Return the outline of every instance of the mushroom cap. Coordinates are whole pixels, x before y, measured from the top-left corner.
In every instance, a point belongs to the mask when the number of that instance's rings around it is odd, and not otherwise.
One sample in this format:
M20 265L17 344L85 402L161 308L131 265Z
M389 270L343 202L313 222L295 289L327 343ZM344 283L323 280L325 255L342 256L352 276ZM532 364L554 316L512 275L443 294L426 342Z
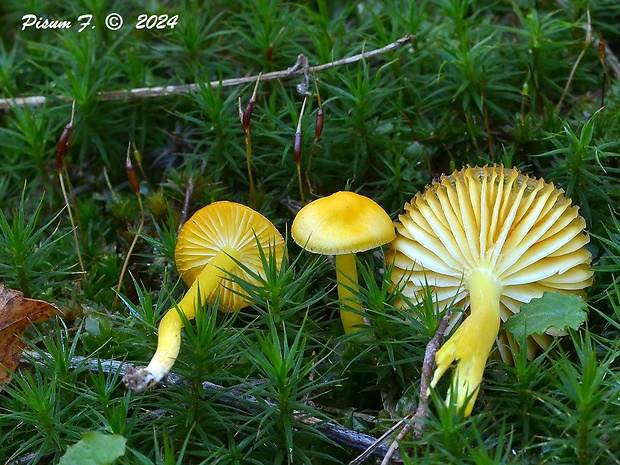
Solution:
M315 200L304 207L298 212L291 227L291 234L294 241L306 250L317 254L334 255L362 252L390 242L395 236L394 225L388 214L375 202L370 198L348 191L341 191L326 197Z
M420 299L427 283L440 306L456 305L466 311L469 306L469 295L464 283L469 271L478 268L489 269L502 285L500 311L502 322L519 311L521 305L541 296L545 291L584 294L583 290L592 283L591 253L583 246L589 242L584 220L562 190L549 183L500 166L486 167L468 167L435 181L406 204L397 224L397 237L391 244L386 257L394 263L392 279L395 284L404 285L403 296ZM502 333L499 342L500 353L507 362L511 359L506 343L514 347L515 343L509 334ZM549 337L535 334L534 339L539 346L546 347ZM528 343L530 357L535 346L530 338Z
M285 247L283 237L271 222L261 214L244 205L227 201L219 201L206 206L196 212L184 225L179 233L175 253L175 260L179 273L189 287L194 282L206 264L220 251L225 248L234 250L238 255L238 261L260 276L265 276L260 253L260 248L268 259L271 253L275 254L275 264L279 267L282 262ZM214 294L218 296L221 309L228 311L237 310L252 303L239 284L232 280L230 274L257 285L257 279L239 266L235 265L221 282Z

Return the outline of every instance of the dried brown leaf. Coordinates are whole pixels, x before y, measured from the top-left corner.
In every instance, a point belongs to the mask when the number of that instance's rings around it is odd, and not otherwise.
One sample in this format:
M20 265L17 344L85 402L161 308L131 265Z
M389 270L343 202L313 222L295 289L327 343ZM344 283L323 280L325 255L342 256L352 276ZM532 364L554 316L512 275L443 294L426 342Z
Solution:
M40 300L25 298L20 291L9 289L0 284L0 388L11 381L13 372L19 364L24 344L21 336L31 324L44 321L51 316L59 313L58 308L47 302Z

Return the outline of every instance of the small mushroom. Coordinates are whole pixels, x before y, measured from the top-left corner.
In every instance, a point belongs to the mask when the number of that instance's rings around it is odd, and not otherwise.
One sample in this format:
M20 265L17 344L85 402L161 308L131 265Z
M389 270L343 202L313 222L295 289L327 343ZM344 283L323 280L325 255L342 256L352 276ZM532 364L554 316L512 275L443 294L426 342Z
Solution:
M364 196L349 191L341 191L326 197L315 200L304 207L297 213L291 228L291 234L294 241L307 251L325 255L335 255L338 295L342 303L341 318L346 334L355 331L365 322L361 313L361 302L356 294L359 288L355 253L369 250L387 243L395 237L394 226L388 214L374 201Z
M179 353L183 323L179 311L189 320L195 317L198 303L217 300L221 311L235 311L252 304L249 297L231 276L236 276L245 281L258 284L256 279L248 270L260 275L264 273L261 255L261 248L267 258L274 253L277 267L281 263L284 253L284 239L270 221L249 207L234 202L220 201L209 205L199 210L188 220L179 233L175 254L176 265L181 276L190 287L182 300L165 314L159 325L157 349L148 366L137 370L129 369L123 379L126 386L138 393L158 383L170 371ZM239 263L243 264L247 269L242 268Z
M413 198L397 222L397 237L390 245L388 259L394 262L393 283L404 286L403 295L413 299L420 299L426 285L430 286L440 308L453 304L469 314L435 356L437 367L430 385L434 386L455 360L457 364L448 397L456 393L456 407L465 406L465 417L470 414L481 383L486 362L496 340L502 357L509 362L515 342L505 331L498 339L500 323L519 311L521 305L541 296L544 291L584 294L583 290L592 283L591 255L584 246L589 242L584 220L562 190L549 183L522 174L516 169L493 167L468 167L442 177ZM549 335L536 335L528 341L528 356L533 357L536 345L547 347Z

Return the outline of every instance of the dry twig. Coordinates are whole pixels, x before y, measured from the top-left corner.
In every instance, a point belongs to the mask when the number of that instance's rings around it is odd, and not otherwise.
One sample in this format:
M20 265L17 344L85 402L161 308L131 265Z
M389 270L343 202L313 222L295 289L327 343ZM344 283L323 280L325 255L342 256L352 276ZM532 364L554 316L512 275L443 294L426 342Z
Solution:
M308 416L299 412L296 417L297 421L306 425L311 426L322 432L329 439L343 447L358 450L364 450L377 441L374 437L345 428L335 423L326 421L320 418ZM258 411L262 410L265 404L271 407L277 406L276 402L266 399L258 399L251 395L244 392L205 381L202 385L203 390L209 393L204 398L214 402L231 406L237 409L254 414ZM72 356L69 362L69 369L73 370L78 369L95 373L116 374L120 380L125 373L127 363L115 360L92 358L77 356ZM23 353L21 362L32 365L54 363L53 355L40 351L30 350ZM158 385L164 388L173 385L180 386L186 383L180 376L170 373L165 377L165 383ZM380 457L386 453L387 447L379 447L373 453Z
M425 422L428 417L428 406L430 398L430 382L435 364L435 355L440 347L443 336L448 326L450 318L450 314L449 310L441 321L435 334L426 347L421 378L420 391L420 399L417 408L410 421L406 422L403 428L392 444L380 465L388 465L391 461L394 454L400 443L413 426L415 437L421 437L424 429Z
M350 64L398 49L412 42L414 36L409 34L383 47L338 60L304 69L299 65L283 70L266 73L260 75L261 82L288 78L303 75L305 80L308 73L313 73L336 67ZM177 85L109 91L99 93L97 98L101 101L129 100L183 94L199 91L202 84ZM5 110L15 106L37 106L46 104L51 100L58 100L71 101L72 99L66 96L59 95L52 98L41 96L21 97L0 99L0 110ZM205 84L212 88L238 86L253 83L259 79L259 75L214 81Z
M411 429L413 424L414 434L418 437L422 436L425 421L428 417L428 406L430 398L430 382L435 364L435 356L440 346L441 341L449 323L451 313L448 310L438 325L436 333L427 345L423 362L420 387L420 399L416 410L408 415L397 423L385 433L373 444L348 465L361 465L372 454L376 453L376 448L380 446L383 442L402 426L402 428L397 437L392 443L387 452L384 456L381 465L386 465L391 462L401 441Z

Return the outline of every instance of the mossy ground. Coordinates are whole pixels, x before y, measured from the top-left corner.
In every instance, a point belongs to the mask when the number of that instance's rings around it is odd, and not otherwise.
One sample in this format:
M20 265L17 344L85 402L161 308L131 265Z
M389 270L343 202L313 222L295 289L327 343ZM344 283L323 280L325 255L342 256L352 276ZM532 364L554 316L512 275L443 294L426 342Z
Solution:
M129 2L82 0L67 3L6 0L0 7L0 90L3 98L45 96L45 105L13 106L0 114L0 281L6 286L59 305L64 316L31 329L26 336L29 345L52 355L47 361L22 366L0 395L0 459L8 463L53 463L88 430L115 433L127 438L127 453L118 463L346 463L358 454L301 421L299 414L314 416L377 436L417 405L422 356L438 322L431 306L399 310L381 271L383 264L373 253L360 254L362 295L371 323L366 335L349 338L342 334L330 260L304 253L287 235L300 194L294 155L294 137L304 97L297 92L298 76L260 83L251 120L251 170L256 190L250 200L245 137L238 113L252 96L254 84L225 87L202 86L187 94L108 101L100 93L138 88L211 82L286 69L305 53L311 66L379 48L413 33L412 44L358 62L317 72L309 81L310 96L301 123L301 170L305 196L313 198L349 188L373 198L394 218L410 198L435 177L466 165L501 163L556 183L579 205L590 230L596 280L588 292L589 322L531 362L517 354L515 367L491 360L472 416L465 421L441 403L446 384L439 385L423 439L406 438L400 453L406 463L617 463L620 420L617 353L620 328L620 231L618 218L620 195L620 86L612 58L620 51L620 8L616 1L363 1ZM74 355L147 364L155 348L157 321L185 289L175 270L173 256L178 224L200 206L223 199L252 204L286 235L290 262L268 276L265 290L253 289L257 304L237 315L219 314L209 306L185 332L181 354L173 370L188 383L133 396L117 376L70 365ZM64 160L86 277L81 275L76 246L55 167L56 144L70 116L72 100L76 105L73 144ZM118 298L115 291L125 258L140 224L140 204L128 181L125 162L129 142L146 214ZM200 384L205 380L258 398L261 408L243 409L217 399ZM24 14L75 22L70 30L22 28ZM174 27L136 29L140 14L179 16ZM319 95L325 115L323 132L313 148ZM104 18L114 11L126 20L116 32L106 27ZM78 33L78 16L92 14L92 25Z

